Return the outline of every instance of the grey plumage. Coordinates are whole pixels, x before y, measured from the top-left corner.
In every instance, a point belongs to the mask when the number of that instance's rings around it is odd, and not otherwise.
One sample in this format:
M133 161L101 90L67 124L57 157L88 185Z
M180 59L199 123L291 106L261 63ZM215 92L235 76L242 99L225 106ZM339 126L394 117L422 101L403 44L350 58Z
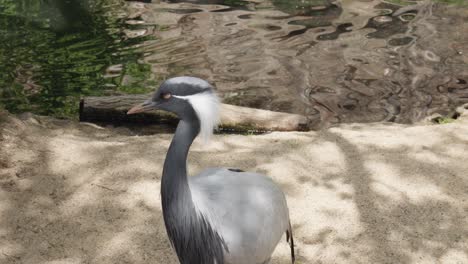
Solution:
M284 232L289 231L289 217L286 203L283 193L270 179L259 174L243 172L233 172L223 168L212 168L204 171L200 174L189 178L189 183L195 205L210 221L214 228L220 233L230 252L225 255L227 263L233 264L248 263L260 264L269 259Z
M183 120L179 124L174 138L181 140L173 140L169 149L166 160L164 164L162 181L161 186L161 192L163 213L166 229L179 258L180 263L184 264L193 263L224 263L224 251L228 251L224 241L217 232L213 228L206 217L197 213L186 173L186 161L188 149L199 130L196 123L190 124Z
M181 264L267 264L275 248L285 232L290 243L292 262L294 263L294 245L285 196L278 186L269 178L260 174L244 172L242 170L221 168L210 168L193 177L187 177L187 155L192 142L199 133L205 134L211 132L218 116L218 100L211 86L206 81L192 77L177 77L169 80L162 84L151 99L131 109L129 114L157 108L173 112L178 115L180 121L168 151L164 165L161 186L162 205L165 224L169 237Z

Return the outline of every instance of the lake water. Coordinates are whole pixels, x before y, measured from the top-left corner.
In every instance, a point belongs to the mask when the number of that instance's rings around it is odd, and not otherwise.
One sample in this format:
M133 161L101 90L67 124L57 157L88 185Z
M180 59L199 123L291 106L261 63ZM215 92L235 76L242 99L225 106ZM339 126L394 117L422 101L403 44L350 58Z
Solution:
M204 78L215 85L224 102L240 105L303 114L310 118L311 128L320 128L343 122L364 122L387 121L411 123L436 113L447 115L457 106L468 102L468 9L466 1L401 1L343 0L339 1L317 0L254 0L153 1L129 2L117 0L48 0L0 0L0 104L12 112L30 111L59 117L76 118L79 98L88 95L112 95L126 93L146 93L151 91L163 80L171 76L192 75Z

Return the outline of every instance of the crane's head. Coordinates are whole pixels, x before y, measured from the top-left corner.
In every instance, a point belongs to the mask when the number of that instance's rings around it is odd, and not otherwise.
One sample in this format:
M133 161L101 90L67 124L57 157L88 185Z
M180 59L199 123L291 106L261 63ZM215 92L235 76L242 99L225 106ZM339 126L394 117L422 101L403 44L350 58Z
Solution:
M184 76L182 77L177 77L166 80L156 91L151 98L140 104L135 106L128 111L127 114L133 114L158 109L168 111L176 114L181 120L192 121L198 119L200 126L200 135L206 140L212 133L219 121L219 100L214 91L212 86L206 81L195 77L190 77Z

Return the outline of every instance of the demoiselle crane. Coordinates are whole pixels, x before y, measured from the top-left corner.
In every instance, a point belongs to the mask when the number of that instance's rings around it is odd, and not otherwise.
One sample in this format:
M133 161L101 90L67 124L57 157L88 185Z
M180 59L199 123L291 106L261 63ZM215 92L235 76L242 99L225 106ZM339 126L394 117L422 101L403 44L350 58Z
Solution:
M132 114L156 109L160 109L175 113L180 120L170 146L164 163L161 184L162 209L166 230L181 264L268 264L273 253L284 232L290 245L292 262L294 264L294 245L288 209L285 196L279 187L269 178L261 174L245 172L237 169L219 168L210 168L195 176L187 177L187 159L189 148L198 134L206 140L211 135L219 120L219 100L210 84L202 79L191 77L175 77L165 81L150 99L130 109L127 114Z

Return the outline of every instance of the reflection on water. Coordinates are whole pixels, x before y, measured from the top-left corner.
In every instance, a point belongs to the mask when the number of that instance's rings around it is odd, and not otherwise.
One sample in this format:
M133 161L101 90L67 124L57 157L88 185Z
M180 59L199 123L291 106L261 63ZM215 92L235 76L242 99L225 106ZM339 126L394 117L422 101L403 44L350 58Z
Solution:
M392 121L406 123L416 121L434 113L447 113L460 104L468 102L468 33L468 8L463 0L428 1L330 0L170 0L143 4L138 2L125 3L118 0L83 1L70 1L75 13L71 14L61 1L50 1L26 9L12 0L0 0L13 6L2 10L0 23L10 37L9 44L0 44L0 51L8 56L2 56L2 80L7 90L2 96L7 107L14 110L33 109L43 113L54 113L53 107L61 109L80 94L101 94L105 91L146 92L162 80L175 75L194 75L207 79L214 84L225 102L241 105L305 114L309 117L312 127L317 128L344 122ZM449 2L458 6L447 5L438 2ZM155 40L145 39L150 34Z
M426 116L436 113L448 113L457 105L468 102L468 88L465 83L468 78L468 33L468 24L466 20L468 9L464 1L443 1L463 5L455 7L431 1L402 1L352 0L330 1L273 0L269 1L239 1L243 4L227 10L220 1L170 1L178 3L158 3L149 6L177 9L197 8L204 11L170 18L154 15L152 22L169 27L168 32L156 32L161 40L150 47L153 52L144 58L158 76L170 76L189 74L206 78L216 85L225 102L241 105L305 114L310 118L312 127L317 128L344 122L392 121L406 123L417 121Z
M101 94L107 90L120 90L126 92L146 92L150 71L150 66L137 62L142 55L133 48L145 39L149 28L140 25L138 10L133 10L122 1L107 0L69 1L55 0L51 1L35 0L0 0L0 93L1 103L8 109L15 112L24 111L34 111L38 113L68 117L77 113L77 101L80 95Z

